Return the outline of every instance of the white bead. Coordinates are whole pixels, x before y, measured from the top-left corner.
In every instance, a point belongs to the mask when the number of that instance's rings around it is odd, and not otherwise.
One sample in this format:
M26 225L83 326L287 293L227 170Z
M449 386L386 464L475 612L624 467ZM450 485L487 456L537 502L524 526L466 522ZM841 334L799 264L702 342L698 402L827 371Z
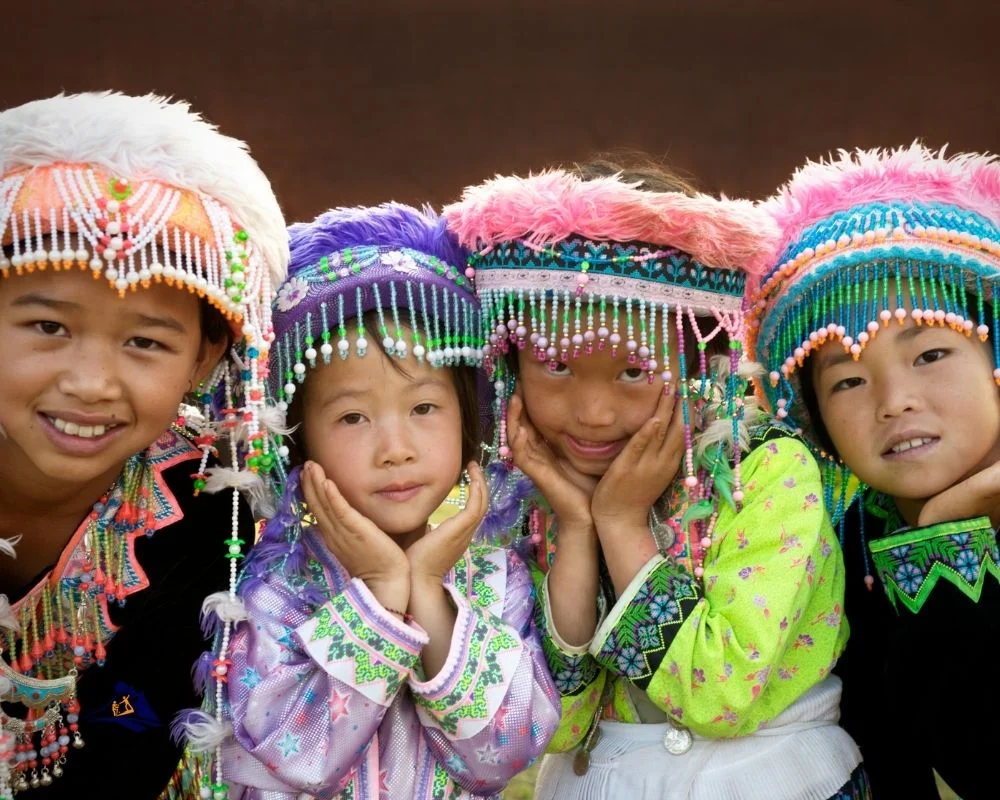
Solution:
M167 265L164 269L163 273L164 277L171 279L175 277L177 273L177 269L171 265Z
M212 800L212 789L208 786L202 786L199 793L201 800Z
M395 343L393 338L386 336L382 341L383 348L387 351L393 351ZM359 342L360 345L360 339Z
M237 286L233 285L227 288L227 293L229 297L234 299L241 294L240 290Z
M149 268L150 273L155 276L156 275L163 275L164 267L161 263L157 262L153 262Z
M144 281L148 281L151 276L151 272L149 268L144 268L140 270L139 275L140 280Z
M277 406L279 410L283 412L287 411L288 407L288 405L284 400L277 402Z
M10 261L0 252L0 270L6 271L10 269L11 265Z
M237 544L233 544L235 545L230 545L228 549L230 554L237 554L241 553L241 546Z
M297 375L304 375L306 371L306 368L304 364L300 362L301 363L296 363L293 367L293 372Z
M341 353L346 353L349 349L349 343L346 339L342 339L338 341L338 351ZM359 340L359 344L363 340Z
M119 278L115 283L115 287L120 291L128 289L129 282L124 278Z
M454 351L452 347L446 346L444 349L444 358L448 360L452 359L454 355Z
M103 268L103 264L100 259L96 258L90 259L89 265L90 269L94 272L100 272Z
M62 251L61 256L62 260L66 261L70 261L74 260L75 254L73 250L69 248L67 248Z
M331 355L333 351L333 346L328 342L324 342L321 346L320 351L322 355L327 356Z
M48 259L53 262L57 262L60 261L62 256L61 251L57 250L51 250L48 254Z
M203 277L199 277L196 284L198 289L206 293L208 289L208 284L207 280Z
M471 357L472 353L472 349L468 345L461 347L461 356L467 360Z
M19 254L14 254L10 260L11 265L15 267L15 268L21 266L23 263L23 257Z
M289 449L286 445L282 445L276 450L280 458L284 459L288 458L289 454Z
M110 267L105 271L105 276L107 280L111 281L115 281L117 279L118 275L117 269Z
M134 272L129 272L126 277L128 283L133 285L138 283L139 279L138 273Z
M305 357L311 361L315 360L317 356L317 352L315 348L310 347L305 350Z
M249 323L245 323L242 328L242 332L245 337L251 337L255 332L253 325Z
M108 235L113 236L118 235L121 231L121 226L119 222L115 221L112 221L106 224L106 231Z
M44 250L40 249L35 252L34 256L34 260L39 263L44 264L48 259L48 253Z
M116 236L111 239L110 243L110 247L115 250L121 250L125 244L121 236Z
M106 209L108 213L114 214L118 212L120 208L119 202L116 200L109 200L106 205Z
M400 357L405 357L407 353L407 343L402 339L398 339L395 344L395 350L396 354Z
M105 249L103 253L105 260L111 261L116 259L117 255L115 249L108 247L110 248Z
M425 354L425 349L422 345L418 344L413 347L413 354L418 360L423 358Z
M359 351L363 351L367 349L368 343L366 338L362 336L356 340L356 346Z
M289 397L293 396L296 390L296 386L290 382L284 385L284 390L285 394Z
M83 262L88 260L88 251L82 248L75 251L75 259L79 261Z

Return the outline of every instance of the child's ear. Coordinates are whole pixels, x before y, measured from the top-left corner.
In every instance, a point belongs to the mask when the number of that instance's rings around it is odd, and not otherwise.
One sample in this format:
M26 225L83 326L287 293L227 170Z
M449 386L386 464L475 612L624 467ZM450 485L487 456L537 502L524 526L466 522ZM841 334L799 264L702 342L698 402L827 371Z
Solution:
M228 338L224 337L214 343L204 336L203 338L197 359L195 363L192 380L193 386L198 386L211 372L222 358L229 346Z

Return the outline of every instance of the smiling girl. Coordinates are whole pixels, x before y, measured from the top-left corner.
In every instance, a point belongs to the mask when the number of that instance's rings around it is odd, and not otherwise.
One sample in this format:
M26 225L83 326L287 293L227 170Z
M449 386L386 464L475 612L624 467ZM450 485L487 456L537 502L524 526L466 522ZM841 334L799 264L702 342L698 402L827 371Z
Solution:
M223 136L180 103L110 94L53 97L0 113L0 537L0 702L0 798L14 791L44 798L86 797L155 798L165 789L182 755L169 736L169 725L180 708L197 703L189 668L205 645L197 620L202 597L225 588L230 558L252 534L250 511L234 493L211 495L198 490L254 482L247 472L212 470L214 442L221 433L210 424L217 386L252 429L258 422L260 382L222 359L230 345L250 373L258 367L253 351L266 345L271 279L281 278L287 262L287 235L271 188L241 142ZM177 425L181 401L199 403L194 437Z
M965 800L997 796L994 760L1000 739L982 688L995 682L994 647L1000 633L1000 563L994 527L1000 520L1000 348L1000 166L993 157L962 155L951 158L916 145L893 151L860 151L803 167L765 206L782 231L772 268L756 294L754 348L771 373L766 391L779 410L801 427L826 466L828 503L839 518L851 502L849 470L862 482L857 507L842 527L848 568L847 612L853 639L838 670L845 683L844 724L861 744L876 794L894 797L937 798L933 769Z

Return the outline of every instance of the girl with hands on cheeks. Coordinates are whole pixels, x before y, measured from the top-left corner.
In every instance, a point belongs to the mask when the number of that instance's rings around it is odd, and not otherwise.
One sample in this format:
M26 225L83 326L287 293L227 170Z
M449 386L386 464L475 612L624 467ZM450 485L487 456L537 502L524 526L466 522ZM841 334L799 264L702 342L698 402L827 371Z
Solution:
M772 229L749 204L696 195L675 178L654 168L623 169L597 162L571 171L553 170L525 179L507 176L467 190L461 202L445 210L449 223L470 249L490 341L489 353L498 400L498 458L530 478L538 495L526 504L543 648L562 700L561 721L538 776L537 799L602 797L772 800L867 797L859 751L836 723L841 684L828 674L846 642L841 554L826 511L817 463L793 433L745 402L747 369L741 358L743 292L750 272L758 271ZM495 509L513 506L522 482L514 476L492 490Z
M373 209L334 209L310 224L292 226L292 275L278 292L271 374L276 394L297 427L281 512L269 522L246 565L239 593L248 614L232 645L228 689L234 736L226 761L229 782L246 798L349 798L418 797L493 798L542 752L558 723L558 702L532 622L532 575L515 553L471 541L489 506L487 486L477 462L479 422L476 367L481 358L479 308L461 273L464 255L437 216L389 203ZM465 507L438 526L428 522L461 477Z

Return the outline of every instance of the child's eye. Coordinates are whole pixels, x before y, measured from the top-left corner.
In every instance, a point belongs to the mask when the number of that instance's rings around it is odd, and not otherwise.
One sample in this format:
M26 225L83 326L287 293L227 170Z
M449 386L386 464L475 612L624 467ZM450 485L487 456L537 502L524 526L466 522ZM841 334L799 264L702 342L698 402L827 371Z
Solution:
M360 424L365 420L362 414L356 412L345 414L339 421L347 425L356 425Z
M842 380L835 383L831 389L831 393L843 391L863 385L864 381L861 377L851 377Z
M916 359L915 364L917 365L933 363L947 356L950 351L942 348L936 348L924 352Z
M630 367L619 374L619 379L627 383L634 383L642 381L645 377L645 371L638 367Z
M546 370L549 374L562 376L570 374L570 369L566 363L554 361L548 361L545 366Z
M144 337L134 337L129 340L127 344L135 349L149 351L160 349L163 349L161 344L154 340Z
M62 324L48 320L44 320L33 323L36 330L46 336L57 336L64 335L68 332Z
M433 403L421 403L413 408L413 412L414 414L422 416L430 414L436 407Z

